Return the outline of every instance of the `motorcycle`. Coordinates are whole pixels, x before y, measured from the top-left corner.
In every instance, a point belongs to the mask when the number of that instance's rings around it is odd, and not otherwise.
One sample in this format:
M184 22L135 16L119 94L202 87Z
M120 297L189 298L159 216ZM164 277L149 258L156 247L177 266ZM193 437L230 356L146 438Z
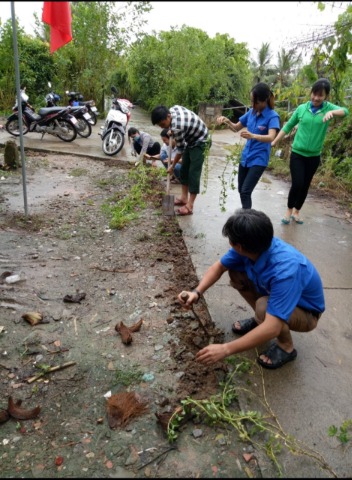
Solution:
M68 91L65 92L69 98L69 102L68 102L70 106L84 106L87 108L91 118L89 121L92 125L96 125L98 118L99 113L96 106L95 105L95 101L93 100L83 101L84 97L83 96L80 92Z
M126 99L118 99L118 90L114 87L110 87L113 94L112 104L107 116L104 124L101 128L100 136L101 134L103 152L107 155L111 156L116 154L123 148L127 126L131 116L130 108L134 108L133 104Z
M42 108L36 113L34 109L28 102L28 96L24 93L21 94L22 118L22 133L24 135L30 132L42 133L41 140L46 133L57 137L66 142L70 142L76 139L77 135L77 131L75 126L77 122L76 118L70 114L72 108L68 107L57 108L59 107L46 108ZM20 132L18 110L17 99L16 104L12 109L13 113L8 117L5 127L8 133L14 136L19 136Z
M85 106L71 106L71 114L77 119L76 127L78 135L84 138L88 138L92 132L92 127L90 121L91 117L88 110ZM61 96L53 91L46 95L45 99L47 103L46 106L60 108L57 104L61 100ZM49 88L51 88L51 85L49 81Z

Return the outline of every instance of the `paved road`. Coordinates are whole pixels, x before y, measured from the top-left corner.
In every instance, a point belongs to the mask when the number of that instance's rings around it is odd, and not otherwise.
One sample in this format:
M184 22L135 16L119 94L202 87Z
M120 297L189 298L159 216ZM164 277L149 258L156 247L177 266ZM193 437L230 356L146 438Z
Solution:
M303 210L305 221L303 225L281 225L280 219L286 207L288 185L266 173L262 182L256 187L253 197L253 207L262 210L270 216L274 225L275 235L294 245L311 259L320 272L323 280L326 303L326 311L319 321L318 329L308 334L293 333L298 356L295 361L275 371L263 370L267 400L284 430L320 453L339 478L350 478L352 474L352 448L347 449L341 446L337 439L328 437L327 431L330 425L341 426L344 421L352 418L351 404L352 392L352 326L351 319L352 291L352 226L344 214L331 202L320 200L309 195ZM225 165L226 145L241 141L238 135L228 131L214 132L209 164L208 184L205 194L198 196L193 215L178 218L193 263L200 278L206 269L228 249L228 244L221 234L222 227L229 215L240 205L238 192L228 189L226 212L221 212L219 205L221 175ZM234 320L251 316L250 310L241 298L229 287L226 275L204 295L211 315L218 326L224 329L227 339L232 339L231 325ZM25 137L24 147L90 156L98 160L109 158L102 152L100 138L97 133L102 122L98 123L89 139L76 139L72 144L46 136L40 141L40 135L30 134ZM327 470L321 470L313 460L284 453L279 458L285 469L284 476L294 478L328 478L334 475ZM131 125L147 131L159 139L160 129L151 125L149 116L137 107L132 113ZM127 143L117 157L122 163L129 163L133 160ZM252 387L260 392L261 379L259 375L253 379ZM4 144L9 135L0 131L0 145ZM255 409L255 405L249 404L242 398L243 408ZM178 194L180 186L172 186L172 193ZM255 351L248 355L255 359ZM271 475L263 471L263 476Z

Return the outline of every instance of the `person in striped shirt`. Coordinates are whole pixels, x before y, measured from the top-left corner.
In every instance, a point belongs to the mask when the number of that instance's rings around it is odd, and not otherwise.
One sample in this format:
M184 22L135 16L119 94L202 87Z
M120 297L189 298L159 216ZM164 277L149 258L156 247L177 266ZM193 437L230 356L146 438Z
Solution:
M176 141L177 153L173 159L172 163L167 172L172 174L176 165L182 157L182 163L180 171L180 180L182 188L182 192L180 198L175 198L175 205L181 207L176 210L176 215L189 215L193 214L193 209L196 198L200 191L200 181L203 165L205 158L205 151L209 134L206 126L199 116L192 111L180 105L175 105L169 109L163 105L159 105L152 110L151 115L151 120L153 125L157 125L162 128L166 128Z

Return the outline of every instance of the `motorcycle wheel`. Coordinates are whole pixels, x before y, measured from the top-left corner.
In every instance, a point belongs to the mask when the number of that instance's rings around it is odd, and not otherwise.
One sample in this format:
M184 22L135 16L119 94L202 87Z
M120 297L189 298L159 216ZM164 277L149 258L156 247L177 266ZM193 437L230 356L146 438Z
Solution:
M14 136L19 136L20 134L19 122L18 117L10 119L9 119L5 125L5 128L8 133ZM23 135L24 135L29 132L29 128L27 124L23 118L22 122L23 126Z
M76 139L77 135L77 131L75 127L70 121L64 119L60 119L56 121L58 122L60 127L58 129L56 124L53 125L55 125L54 130L56 136L62 140L66 142L70 142Z
M75 125L78 135L84 138L88 138L91 134L92 133L92 129L91 125L88 120L87 120L84 118L79 118L78 117L77 122Z
M102 141L102 146L103 152L107 155L111 156L117 154L123 147L125 139L124 135L116 128L110 130L103 136Z

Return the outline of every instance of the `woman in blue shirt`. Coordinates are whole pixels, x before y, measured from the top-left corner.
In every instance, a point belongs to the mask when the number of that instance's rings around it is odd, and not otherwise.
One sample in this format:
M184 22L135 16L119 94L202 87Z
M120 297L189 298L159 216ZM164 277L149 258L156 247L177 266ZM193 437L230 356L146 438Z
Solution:
M252 201L251 196L253 191L269 162L270 156L271 143L275 138L277 133L280 129L280 119L278 114L274 110L274 97L268 85L264 83L258 83L252 88L251 95L251 101L252 107L247 113L240 117L239 122L235 124L231 122L228 118L221 116L216 119L219 125L224 123L228 125L232 131L236 132L246 127L239 135L247 140L246 144L243 150L238 171L238 188L243 209L247 209L252 208Z

